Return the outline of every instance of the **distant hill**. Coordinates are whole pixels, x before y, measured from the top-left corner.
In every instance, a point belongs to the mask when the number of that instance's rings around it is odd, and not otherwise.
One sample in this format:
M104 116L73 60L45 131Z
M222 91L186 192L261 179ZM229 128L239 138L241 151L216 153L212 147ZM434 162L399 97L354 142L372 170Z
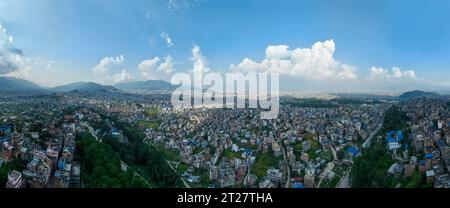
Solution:
M424 98L422 97L431 98L436 98L443 97L440 95L435 93L422 91L418 90L414 90L416 91L412 91L406 92L404 93L399 96L399 99L404 100L408 100L418 98Z
M57 92L72 92L76 91L81 92L118 92L120 91L116 88L111 86L98 84L99 83L89 82L78 82L65 85L64 85L51 88L52 91Z
M397 98L397 96L391 95L375 94L365 93L337 93L331 95L335 95L339 98L357 99L376 100L396 100Z
M113 86L117 88L126 91L159 91L170 90L174 90L177 86L172 85L168 82L160 80L148 80L146 81L142 81L128 82L120 83Z
M0 76L0 92L13 93L40 93L49 92L46 89L30 81L18 78L8 77L4 77Z

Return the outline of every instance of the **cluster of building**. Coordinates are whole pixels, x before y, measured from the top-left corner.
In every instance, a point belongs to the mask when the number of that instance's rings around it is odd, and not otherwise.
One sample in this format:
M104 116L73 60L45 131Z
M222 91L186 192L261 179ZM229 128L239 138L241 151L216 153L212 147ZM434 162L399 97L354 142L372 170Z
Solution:
M388 170L388 173L394 176L409 178L416 173L426 178L425 182L429 185L438 188L450 188L450 179L449 175L450 167L450 116L447 104L445 100L439 99L422 98L409 101L402 104L403 109L407 114L410 119L407 126L410 126L409 138L404 138L404 132L398 130L387 132L386 137L386 141L387 149L393 154L396 161Z
M24 105L23 111L15 111L21 113L20 120L15 117L8 116L6 120L14 121L16 124L4 125L0 127L0 138L1 142L0 153L0 159L2 164L14 161L19 166L14 170L10 170L6 187L11 188L25 187L38 188L49 188L53 187L58 188L79 187L80 183L80 165L74 161L75 145L75 136L78 126L74 121L72 117L63 116L63 107L56 107L55 101L39 98L41 104L35 104L35 108L27 107L23 103L16 104L19 106ZM36 109L40 109L40 113L35 113Z
M363 142L382 120L382 115L387 108L386 104L364 104L362 105L342 105L331 108L305 108L290 106L282 106L278 119L272 120L260 120L258 110L252 109L210 109L176 110L168 108L158 108L159 112L158 116L161 123L157 129L145 129L149 142L163 143L166 148L176 150L180 153L181 161L191 167L208 170L210 183L220 187L294 187L316 187L321 175L325 170L323 181L338 176L331 170L326 170L327 163L334 163L338 166L347 161L350 165L352 158L358 153L358 145ZM258 165L258 158L263 154L268 154L275 159L274 163L265 167L264 174L252 172L252 166ZM335 154L340 151L345 152L345 158L338 159Z
M450 167L450 117L447 100L439 99L424 98L422 99L416 99L404 104L403 107L411 121L411 136L412 140L411 145L414 148L403 150L402 155L404 159L410 158L409 163L404 166L404 176L408 177L411 176L416 168L421 174L425 174L427 182L437 188L450 188L450 179L449 175Z
M370 138L382 122L385 111L391 106L387 103L357 104L341 104L328 107L300 107L282 103L278 118L273 120L259 120L259 109L171 109L169 99L155 99L147 100L140 97L135 99L97 98L63 95L54 95L47 98L31 98L20 103L5 103L21 111L22 124L19 129L14 125L0 125L0 164L16 159L20 160L24 165L23 170L12 170L8 177L7 187L78 187L80 183L80 167L74 159L75 145L75 134L79 131L87 131L81 120L94 124L105 122L98 113L116 117L121 121L138 125L141 121L159 121L156 127L141 126L141 130L146 134L145 143L163 145L167 149L178 153L180 161L169 161L187 166L182 175L182 179L193 185L209 180L209 187L260 187L264 188L279 187L305 188L322 187L337 177L343 177L345 170L351 167L352 161L359 153L363 143ZM404 138L405 132L398 130L387 132L386 139L388 151L394 152L398 161L389 168L389 174L411 177L416 171L426 175L428 181L436 187L449 187L450 179L448 174L450 162L450 120L447 106L444 101L429 99L419 99L401 105L411 119L409 138ZM106 122L112 137L126 144L123 133L110 122ZM78 106L77 110L66 116L63 106ZM156 115L148 115L145 111L151 108L157 111ZM12 112L7 111L7 120L14 120L16 116L11 116ZM38 104L32 108L26 105L27 102ZM406 140L411 140L411 144L404 146ZM36 129L36 121L42 124Z

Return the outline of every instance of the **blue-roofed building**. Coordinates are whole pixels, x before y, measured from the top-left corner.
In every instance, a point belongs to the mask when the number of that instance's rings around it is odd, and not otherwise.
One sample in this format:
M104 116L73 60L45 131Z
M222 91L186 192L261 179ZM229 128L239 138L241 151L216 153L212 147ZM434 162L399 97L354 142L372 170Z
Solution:
M294 182L292 186L292 188L304 188L304 184L300 182Z
M388 147L389 150L393 150L397 149L401 147L401 140L403 140L403 135L401 131L399 130L395 131L391 131L386 134L386 140Z
M13 131L13 126L11 125L4 125L0 126L0 136L8 135L12 133Z
M58 167L61 171L62 170L65 168L65 160L61 158L62 159L59 159L58 163Z
M356 157L359 152L358 149L352 146L351 146L347 148L347 152L353 157Z
M3 136L5 137L0 137L0 144L4 142L9 142L10 141L10 137L8 136Z
M399 140L403 140L403 135L401 131L399 129L397 132L397 137Z
M112 127L111 130L111 135L116 138L120 138L121 137L121 133L120 129L116 128L117 127Z
M361 125L361 129L366 129L367 128L367 124L363 122Z
M431 153L427 153L425 156L426 159L432 159L433 158L433 154Z
M252 150L250 148L246 148L244 151L247 156L250 156L252 154Z
M436 143L438 147L438 148L443 149L444 149L444 148L446 145L444 141L445 140L439 139L435 141L437 142Z

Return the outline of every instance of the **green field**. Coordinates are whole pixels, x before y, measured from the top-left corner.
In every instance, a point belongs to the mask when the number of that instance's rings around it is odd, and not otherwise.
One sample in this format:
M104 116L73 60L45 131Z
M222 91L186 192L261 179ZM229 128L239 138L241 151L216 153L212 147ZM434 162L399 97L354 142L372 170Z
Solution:
M311 145L311 149L316 149L320 148L321 144L317 141L316 142L313 138L313 135L309 134L305 136L305 139L309 141Z
M310 160L315 160L313 159L317 158L317 154L314 152L317 150L313 149L311 149L306 152L309 156Z
M294 151L299 152L303 151L302 150L302 144L303 143L299 142L293 145Z
M159 143L159 142L154 144L155 149L161 154L162 154L163 158L172 161L180 161L181 159L180 153L177 150L173 149L167 149L164 145L163 143Z
M251 167L251 172L253 173L260 178L266 175L267 170L270 168L276 168L278 167L278 163L281 159L282 161L282 156L278 157L274 157L273 154L269 153L263 153L256 156L256 160L255 164Z
M326 179L320 188L335 188L337 185L340 179L340 177L336 176L334 176L334 177L330 179Z
M142 121L138 121L138 126L141 127L155 129L159 127L160 123L160 121L158 120L150 121L140 120Z
M149 117L157 117L158 113L158 109L156 108L149 108L145 110L144 109L144 114Z
M241 157L242 152L235 152L229 149L228 149L223 152L223 156L224 156L228 159L238 158L242 158Z
M330 151L323 151L318 155L327 161L329 161L333 160L333 157Z

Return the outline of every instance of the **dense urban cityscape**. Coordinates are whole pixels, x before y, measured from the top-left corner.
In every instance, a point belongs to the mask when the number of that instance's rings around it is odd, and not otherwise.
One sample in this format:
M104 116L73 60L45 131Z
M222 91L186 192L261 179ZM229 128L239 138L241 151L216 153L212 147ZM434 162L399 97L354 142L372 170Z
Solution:
M3 201L17 202L2 193L33 192L44 194L38 200L46 199L53 206L55 198L64 199L63 206L74 201L85 203L85 197L66 197L79 189L92 197L105 188L106 200L96 198L92 201L122 201L128 207L138 200L125 200L127 194L136 197L140 192L145 205L170 204L180 207L227 207L233 205L267 207L279 207L279 201L302 206L304 202L354 205L352 200L369 198L364 204L384 201L379 198L392 198L398 203L423 201L429 206L428 198L437 199L437 195L426 197L420 193L416 199L406 191L405 200L397 195L398 189L409 188L419 191L445 192L450 184L450 1L371 0L225 0L78 0L68 1L46 0L0 0L0 189ZM377 188L389 188L378 198L365 190L375 192ZM337 200L323 196L319 192L333 192L332 196ZM36 201L16 193L20 201ZM46 192L62 193L61 197ZM361 197L342 189L357 192Z
M144 187L189 187L215 188L238 187L281 188L413 187L425 187L450 188L449 168L450 162L450 101L448 97L418 97L402 101L374 99L332 98L327 99L282 97L279 117L275 120L260 120L256 109L173 109L170 104L170 95L159 94L147 95L102 92L86 93L76 92L21 96L4 94L1 100L1 125L0 172L1 186L9 188Z

